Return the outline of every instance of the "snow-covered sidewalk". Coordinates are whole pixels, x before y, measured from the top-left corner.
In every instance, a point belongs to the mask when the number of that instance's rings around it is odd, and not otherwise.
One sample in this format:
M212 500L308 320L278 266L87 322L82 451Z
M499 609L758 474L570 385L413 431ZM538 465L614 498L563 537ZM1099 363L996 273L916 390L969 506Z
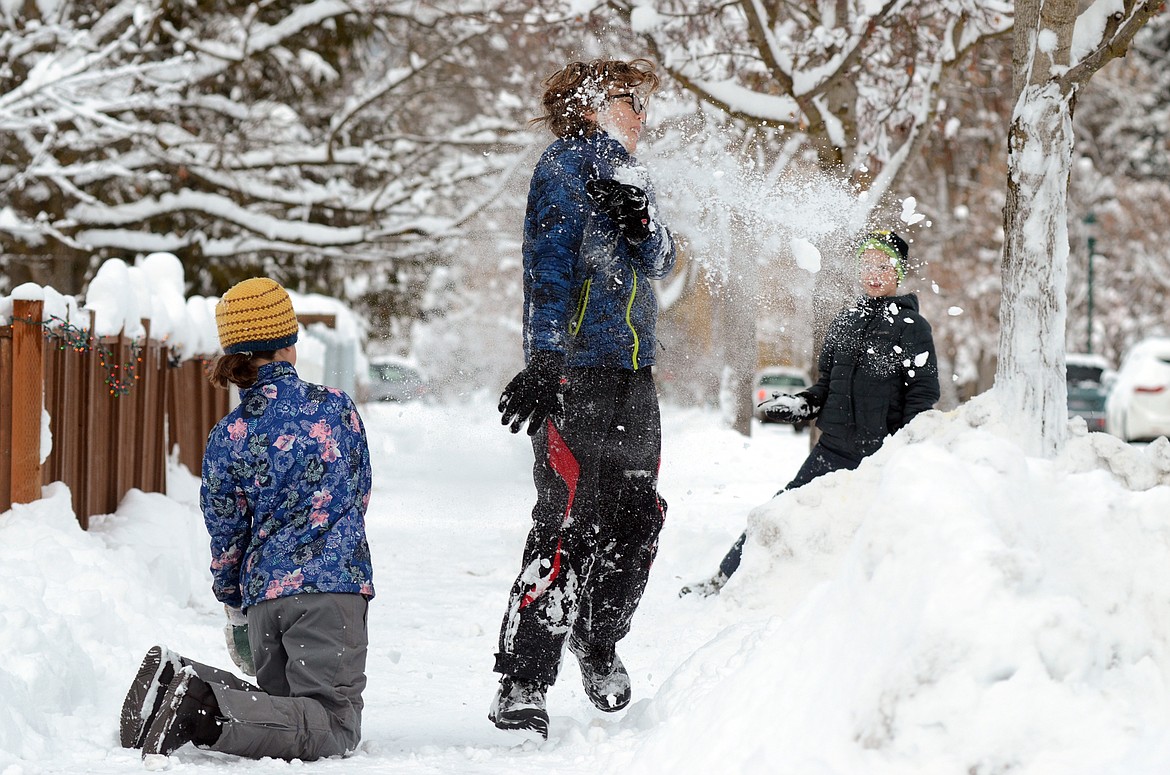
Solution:
M716 413L666 409L662 488L670 504L659 556L632 634L621 646L633 674L635 702L626 712L610 716L593 709L582 693L574 660L566 657L561 679L550 693L551 735L540 747L496 730L485 717L498 677L490 670L508 590L517 570L532 503L531 448L526 435L513 436L498 423L493 397L482 396L470 406L373 404L363 407L374 466L374 493L367 519L378 593L370 612L371 641L363 745L350 759L293 765L278 761L248 762L186 748L172 757L172 768L219 771L226 765L257 773L286 771L431 773L604 772L627 760L654 720L650 700L666 679L707 640L746 613L715 601L679 600L681 583L714 571L722 553L746 523L748 511L783 485L807 452L807 435L768 425L750 441L719 427ZM94 519L88 534L77 529L64 487L49 487L45 499L0 516L0 583L8 592L0 601L0 775L135 772L144 768L136 753L117 747L117 715L123 694L144 650L157 641L201 661L230 667L222 641L222 610L210 595L206 538L197 509L198 481L184 470L172 472L170 497L132 492L115 514Z

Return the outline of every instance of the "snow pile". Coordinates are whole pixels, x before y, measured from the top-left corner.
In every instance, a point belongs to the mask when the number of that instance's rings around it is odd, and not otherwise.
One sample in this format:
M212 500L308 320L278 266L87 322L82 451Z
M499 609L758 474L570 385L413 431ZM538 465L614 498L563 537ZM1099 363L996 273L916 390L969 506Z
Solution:
M81 312L74 297L62 295L51 287L44 287L31 283L25 283L14 288L10 296L0 296L0 325L11 325L14 313L14 301L42 301L43 315L46 320L52 317L75 322L81 318Z
M171 253L153 253L138 259L133 266L118 258L107 259L98 269L88 287L82 305L73 296L63 295L51 287L27 283L15 288L11 296L0 297L0 325L10 325L13 312L13 300L44 300L43 319L51 330L59 328L64 321L79 328L88 328L90 324L89 312L93 313L94 333L100 336L115 336L124 331L127 336L135 338L145 335L143 319L151 322L150 338L165 341L183 358L212 354L219 349L214 316L215 299L196 296L185 298L184 268L178 258Z
M985 394L952 415L925 414L856 471L831 474L756 509L743 566L723 593L727 601L773 615L758 624L724 631L683 667L655 699L651 716L662 720L638 754L636 771L819 773L1129 773L1165 771L1170 755L1164 732L1170 719L1170 490L1170 444L1134 449L1100 434L1081 434L1058 463L1029 458L1004 437L993 394ZM1108 459L1118 476L1085 464Z
M183 630L200 631L195 616L175 617L175 611L212 611L216 602L203 593L209 586L206 533L197 512L163 495L130 491L115 514L93 517L88 532L80 530L72 512L69 489L58 482L45 488L45 498L27 505L17 505L0 516L0 545L4 546L0 572L0 585L6 592L0 604L0 697L0 773L14 758L38 762L82 741L108 748L117 709L101 703L110 699L110 687L127 685L127 654L140 654L155 640L184 641ZM205 632L194 637L213 644L215 636Z

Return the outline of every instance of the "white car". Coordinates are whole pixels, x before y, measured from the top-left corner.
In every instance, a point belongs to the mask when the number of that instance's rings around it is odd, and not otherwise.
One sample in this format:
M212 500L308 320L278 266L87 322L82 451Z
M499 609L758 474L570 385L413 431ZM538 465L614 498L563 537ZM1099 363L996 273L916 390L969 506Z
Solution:
M419 367L406 360L392 356L375 356L370 358L369 367L369 381L363 393L364 401L392 401L399 402L429 397L431 389L426 377Z
M763 413L758 407L760 403L772 397L774 392L785 393L793 395L806 389L812 384L807 372L799 368L784 366L773 366L762 369L756 373L753 383L752 396L753 415L762 422L768 422ZM803 422L794 426L797 431L801 430L809 423Z
M1106 431L1126 441L1147 441L1170 434L1170 337L1151 337L1138 342L1125 355L1106 403Z

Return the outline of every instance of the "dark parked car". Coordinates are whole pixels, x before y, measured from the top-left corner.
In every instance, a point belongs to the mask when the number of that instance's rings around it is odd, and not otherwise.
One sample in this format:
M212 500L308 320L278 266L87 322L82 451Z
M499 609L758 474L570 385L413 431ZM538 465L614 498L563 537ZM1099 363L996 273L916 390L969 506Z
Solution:
M1088 430L1102 432L1106 429L1106 400L1114 373L1109 363L1103 356L1092 354L1069 353L1066 357L1066 376L1068 411L1070 416L1080 416L1085 420Z
M425 377L418 368L399 359L387 356L371 358L369 366L369 384L365 392L367 401L406 401L426 397L431 392Z

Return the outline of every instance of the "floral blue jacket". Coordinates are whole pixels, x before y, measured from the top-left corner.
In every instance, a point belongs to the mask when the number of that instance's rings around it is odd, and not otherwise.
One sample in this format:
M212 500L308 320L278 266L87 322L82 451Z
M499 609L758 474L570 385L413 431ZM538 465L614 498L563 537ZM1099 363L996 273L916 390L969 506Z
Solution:
M202 468L201 506L210 539L214 595L221 603L245 609L261 601L302 593L356 593L373 598L372 567L364 520L371 489L371 472L367 442L361 419L351 399L344 392L301 381L291 363L280 361L261 365L256 385L240 391L241 404L216 424L209 435Z
M564 352L568 367L617 367L634 370L655 363L657 300L650 280L665 277L674 266L676 255L671 235L658 219L654 190L643 168L618 141L602 130L587 136L557 139L545 150L532 176L524 226L524 339L526 359L539 349ZM651 235L636 245L623 237L615 222L592 205L584 184L591 179L613 179L640 187L648 194Z

